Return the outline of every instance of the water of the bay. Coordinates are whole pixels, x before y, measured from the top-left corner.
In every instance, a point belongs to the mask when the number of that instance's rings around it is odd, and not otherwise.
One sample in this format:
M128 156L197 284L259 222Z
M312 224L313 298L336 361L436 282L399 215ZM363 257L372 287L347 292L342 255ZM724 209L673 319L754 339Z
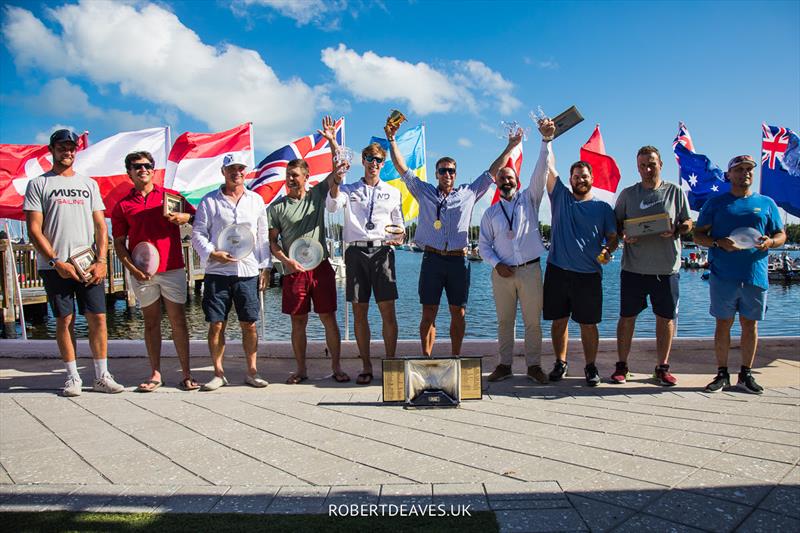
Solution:
M709 307L708 283L701 279L702 270L682 270L680 281L680 304L677 335L683 337L703 337L714 336L714 322L708 311ZM482 262L471 262L471 284L466 317L466 338L496 339L496 317L490 277L491 266ZM396 302L400 339L417 339L420 311L417 287L422 254L408 251L395 251L400 299ZM800 335L800 284L788 285L770 284L768 299L768 310L765 320L759 323L759 333L763 336ZM604 287L603 320L599 326L601 338L614 338L619 308L619 279L621 254L617 254L613 262L604 268ZM141 313L138 309L128 312L124 301L117 301L107 312L109 339L143 339L143 326ZM290 318L280 312L281 288L271 288L265 294L266 336L268 340L289 340ZM207 339L207 327L201 307L199 294L192 294L187 306L191 339ZM636 326L636 337L655 337L655 319L649 308L640 314ZM29 328L29 338L54 338L55 319L49 317L48 323ZM449 337L449 315L444 297L436 324L438 337ZM381 320L375 304L370 306L370 322L373 339L381 338ZM339 310L338 319L345 339L344 279L338 283ZM313 314L309 321L308 333L309 339L323 339L324 331ZM228 338L241 338L232 310L227 334ZM86 335L85 321L79 316L76 325L76 333L82 337ZM162 326L165 339L171 337L170 325L165 315ZM523 337L521 315L517 316L517 338ZM550 323L543 321L543 336L550 337ZM570 321L570 335L579 335L578 326ZM348 313L349 323L349 338L353 339L352 313ZM732 333L737 336L741 330L736 323Z

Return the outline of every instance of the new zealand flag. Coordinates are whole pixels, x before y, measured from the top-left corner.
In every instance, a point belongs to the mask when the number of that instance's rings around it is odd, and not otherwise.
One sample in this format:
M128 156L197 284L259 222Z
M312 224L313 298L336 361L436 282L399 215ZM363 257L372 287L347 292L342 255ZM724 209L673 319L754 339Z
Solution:
M761 193L771 197L777 205L785 210L790 214L800 217L800 137L790 129L762 124L762 157L761 180Z
M730 183L725 179L723 171L719 167L712 163L707 156L694 152L690 135L682 121L679 125L679 132L674 141L673 147L678 163L682 182L686 191L691 210L699 211L709 198L730 190Z

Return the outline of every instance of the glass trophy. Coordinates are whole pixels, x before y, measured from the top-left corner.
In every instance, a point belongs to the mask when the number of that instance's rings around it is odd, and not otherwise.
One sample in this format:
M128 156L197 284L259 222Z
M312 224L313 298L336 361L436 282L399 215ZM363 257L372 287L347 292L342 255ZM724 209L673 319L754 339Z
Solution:
M299 263L307 271L312 270L318 266L324 258L324 251L322 245L318 240L306 237L302 237L294 241L290 247L288 254L289 258Z
M527 135L531 128L524 128L518 121L500 121L500 126L498 138L505 140L508 140L512 136L521 132L523 136L523 141L527 141Z
M226 252L235 259L239 260L245 258L253 251L255 243L255 239L249 226L241 224L233 224L223 229L217 240L217 249Z
M131 253L131 257L132 261L137 268L148 275L154 275L157 271L159 265L160 257L159 253L156 247L151 242L142 241L136 245Z

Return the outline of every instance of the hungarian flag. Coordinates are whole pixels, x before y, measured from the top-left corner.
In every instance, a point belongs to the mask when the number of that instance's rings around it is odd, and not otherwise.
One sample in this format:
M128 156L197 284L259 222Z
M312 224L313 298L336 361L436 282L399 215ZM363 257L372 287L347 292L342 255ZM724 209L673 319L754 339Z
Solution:
M512 168L515 170L518 180L518 184L521 188L521 180L520 175L523 158L523 152L522 143L519 143L512 151L504 167ZM492 205L498 202L500 197L500 189L495 186L495 191L491 203Z
M603 140L600 132L599 125L596 125L595 129L589 139L580 149L580 160L587 162L592 166L593 183L592 192L595 197L609 204L614 207L614 197L621 177L619 169L614 159L606 154Z
M22 208L27 185L30 180L52 169L52 158L48 145L28 145L0 144L0 218L24 220L25 216ZM84 132L80 137L78 143L78 151L83 150L88 144L88 132Z
M225 181L221 171L223 158L227 153L238 152L243 154L248 162L248 167L252 170L254 161L253 150L252 123L247 122L225 131L214 133L199 133L185 132L177 138L169 153L165 181L165 187L179 191L192 205L197 206L205 194L221 185Z
M125 168L124 159L130 152L147 151L153 156L155 164L154 183L163 184L166 161L166 152L169 141L168 128L160 127L119 133L93 144L77 154L73 167L76 172L91 177L97 181L106 208L109 213L116 203L126 195L133 186Z
M266 205L270 205L274 201L285 195L285 180L286 168L289 161L295 159L304 159L309 166L310 172L306 186L312 186L326 177L332 171L333 165L328 141L318 133L313 133L296 140L287 145L276 150L259 163L254 171L247 176L248 183L247 187L262 196ZM337 145L345 146L345 128L344 117L340 117L335 123Z

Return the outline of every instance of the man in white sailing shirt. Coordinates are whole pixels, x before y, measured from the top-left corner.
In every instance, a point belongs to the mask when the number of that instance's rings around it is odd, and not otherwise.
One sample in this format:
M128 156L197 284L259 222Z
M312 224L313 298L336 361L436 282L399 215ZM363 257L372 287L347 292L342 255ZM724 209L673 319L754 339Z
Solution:
M398 332L394 301L398 299L394 251L390 244L402 244L404 222L402 212L400 191L380 179L380 174L387 157L385 150L377 143L373 143L362 150L362 163L365 169L364 177L355 183L341 184L342 176L335 176L326 201L326 208L330 213L345 208L343 237L347 247L345 254L346 280L346 300L352 303L356 341L363 364L362 372L357 376L356 384L369 384L374 376L370 356L370 329L368 321L369 300L373 291L383 323L382 331L386 356L391 358L395 356ZM323 134L329 141L334 157L338 148L333 130L323 128ZM386 227L397 226L398 235L387 236Z
M192 243L205 267L204 287L202 305L206 320L209 324L208 342L215 376L201 388L205 391L211 391L228 384L223 367L223 358L225 347L225 332L229 311L234 304L242 332L242 343L246 358L247 369L245 383L256 388L266 387L269 383L258 374L256 359L258 344L258 336L256 324L260 314L258 292L266 287L268 269L271 263L264 201L260 195L247 189L243 184L248 162L241 153L236 152L225 155L221 172L226 180L223 185L205 195L198 206L192 231ZM244 226L252 235L255 247L245 256L237 259L219 245L219 238L223 231L234 224Z
M524 342L528 379L544 384L549 381L541 366L541 350L542 274L540 259L545 250L538 227L539 207L543 197L548 168L547 161L551 154L550 143L554 129L552 120L543 120L539 127L543 137L540 154L529 185L525 190L518 193L519 183L515 170L506 166L497 172L496 183L500 191L500 200L486 210L480 224L479 248L482 259L493 267L492 280L498 323L499 364L487 379L491 382L500 381L513 376L512 366L517 302L520 303L525 329ZM513 150L522 140L523 132L519 131L509 137L508 144L502 156L504 162Z

